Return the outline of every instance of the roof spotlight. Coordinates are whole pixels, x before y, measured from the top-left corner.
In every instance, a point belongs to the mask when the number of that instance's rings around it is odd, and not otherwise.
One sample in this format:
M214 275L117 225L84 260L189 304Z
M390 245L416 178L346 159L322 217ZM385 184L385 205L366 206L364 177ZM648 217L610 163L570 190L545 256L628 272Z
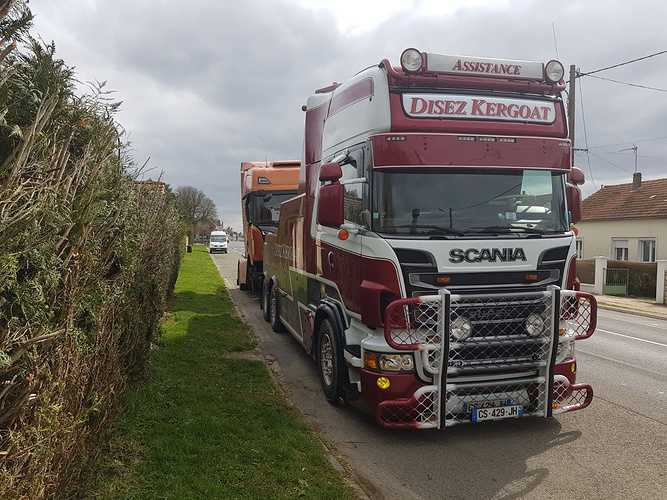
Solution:
M404 50L400 58L401 65L404 71L409 72L416 72L422 69L423 63L423 59L422 55L420 51L414 48L409 48Z
M552 83L557 83L563 79L564 75L564 68L561 62L555 60L551 60L546 63L544 72L546 80Z

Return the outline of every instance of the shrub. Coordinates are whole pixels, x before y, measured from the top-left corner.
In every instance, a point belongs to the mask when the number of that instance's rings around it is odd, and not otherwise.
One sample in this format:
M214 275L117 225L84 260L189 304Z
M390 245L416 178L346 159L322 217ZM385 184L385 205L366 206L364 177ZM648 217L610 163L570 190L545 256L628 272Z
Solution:
M159 322L176 279L182 244L182 229L173 196L164 184L135 182L137 172L114 117L119 105L111 101L103 86L87 95L76 95L73 71L55 56L54 45L44 45L26 36L31 16L23 3L0 0L0 40L18 43L20 49L0 45L0 263L0 456L0 498L41 498L73 490L88 460L93 459L127 383L145 376L151 344L157 341Z

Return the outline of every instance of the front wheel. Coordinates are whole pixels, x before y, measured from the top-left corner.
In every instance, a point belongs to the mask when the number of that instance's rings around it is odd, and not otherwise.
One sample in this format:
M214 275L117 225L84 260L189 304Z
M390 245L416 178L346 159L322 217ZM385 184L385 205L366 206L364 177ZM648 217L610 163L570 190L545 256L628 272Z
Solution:
M320 324L318 330L317 361L322 389L328 402L336 404L344 398L344 380L343 373L344 367L342 349L335 331L335 327L329 318L324 318Z

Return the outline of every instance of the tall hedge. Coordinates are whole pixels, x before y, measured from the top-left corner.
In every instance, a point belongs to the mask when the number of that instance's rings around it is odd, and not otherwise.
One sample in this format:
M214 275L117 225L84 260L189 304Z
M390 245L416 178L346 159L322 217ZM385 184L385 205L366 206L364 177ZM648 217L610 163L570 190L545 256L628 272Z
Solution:
M102 89L79 94L73 71L55 55L55 48L29 38L30 13L22 1L0 0L0 498L40 498L72 492L89 459L93 458L128 383L145 375L150 348L156 342L166 302L176 280L183 232L172 195L164 184L135 182L137 171L114 116L118 107Z

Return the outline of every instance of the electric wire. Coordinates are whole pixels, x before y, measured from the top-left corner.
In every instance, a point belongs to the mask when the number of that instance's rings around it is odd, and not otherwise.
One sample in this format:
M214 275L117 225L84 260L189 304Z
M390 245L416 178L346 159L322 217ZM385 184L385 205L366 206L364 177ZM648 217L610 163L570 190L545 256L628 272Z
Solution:
M659 55L666 54L667 50L662 50L657 52L641 57L619 63L587 72L580 72L577 74L577 78L590 75L604 71L622 66L643 60L645 60Z
M605 77L598 76L594 75L586 75L593 78L622 85L649 90L660 92L664 92L667 93L667 89L659 88L641 84L626 82L621 81Z
M630 172L627 168L622 167L615 163L609 160L600 154L599 154L594 151L590 151L590 154L600 159L611 166L622 171L626 173L630 173Z
M579 84L580 104L582 116L582 121L584 132L584 137L586 148L587 165L591 180L594 186L598 189L597 183L596 183L594 178L590 160L590 155L589 151L588 142L587 128L585 114L583 94L582 86L582 82L583 81L579 80Z

